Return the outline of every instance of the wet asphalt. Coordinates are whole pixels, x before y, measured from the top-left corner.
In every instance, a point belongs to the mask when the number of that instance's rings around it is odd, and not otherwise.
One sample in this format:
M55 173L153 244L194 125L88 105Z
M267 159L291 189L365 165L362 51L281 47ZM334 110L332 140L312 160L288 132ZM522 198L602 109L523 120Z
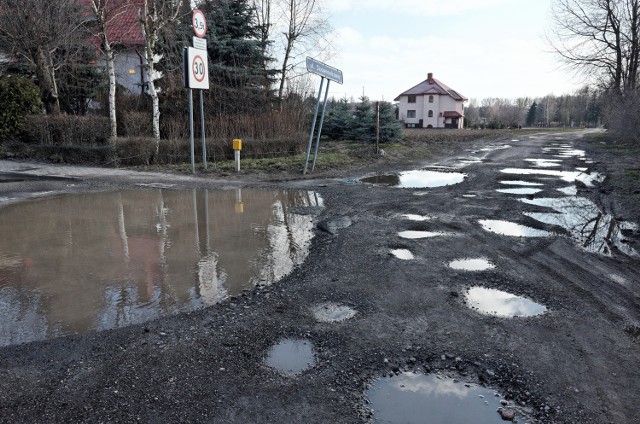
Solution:
M468 176L461 183L433 188L404 188L357 182L362 175L272 183L250 182L252 187L283 186L320 192L326 206L316 219L315 235L307 261L279 282L207 308L124 328L0 348L0 422L252 422L363 423L382 415L364 394L378 379L407 372L434 373L496 391L516 413L517 422L564 423L635 423L640 415L640 339L636 330L640 322L640 259L632 254L640 247L622 237L626 252L605 241L606 248L593 248L562 226L540 222L533 214L558 212L547 207L518 200L568 196L559 190L575 185L578 197L598 199L598 181L581 178L575 183L551 172L525 175L501 172L506 169L554 169L569 172L586 167L585 173L595 178L598 160L575 152L560 158L556 149L575 149L580 135L563 133L481 143L456 156L423 165L430 170L463 172ZM241 187L245 182L119 172L0 162L0 173L10 173L11 181L0 184L0 206L59 193L127 188L141 184L163 184L178 188ZM482 313L465 305L466 292L473 287L495 289L526 298L547 308L540 316L510 318ZM315 354L313 364L294 374L268 366L270 353L290 339L311 345ZM357 313L349 319L327 322L314 318L313 309L327 302L348 306ZM486 230L481 221L502 221L550 234L536 237L511 236ZM541 183L541 192L523 195L496 191L510 187L505 180ZM451 261L477 258L496 265L477 272L450 268ZM398 234L408 231L439 233L431 238L403 238ZM412 260L403 260L390 253L400 249L411 252ZM406 218L407 214L429 218L419 221ZM561 162L528 161L524 159L550 159ZM547 168L536 164L561 164ZM414 165L397 171L419 169Z

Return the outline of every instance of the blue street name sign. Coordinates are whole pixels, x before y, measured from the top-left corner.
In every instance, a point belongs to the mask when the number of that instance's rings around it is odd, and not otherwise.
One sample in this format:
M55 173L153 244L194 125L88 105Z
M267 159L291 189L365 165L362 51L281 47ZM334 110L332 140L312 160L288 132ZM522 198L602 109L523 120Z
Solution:
M343 85L343 74L341 70L332 67L324 63L318 61L307 56L306 61L306 67L309 72L316 74Z

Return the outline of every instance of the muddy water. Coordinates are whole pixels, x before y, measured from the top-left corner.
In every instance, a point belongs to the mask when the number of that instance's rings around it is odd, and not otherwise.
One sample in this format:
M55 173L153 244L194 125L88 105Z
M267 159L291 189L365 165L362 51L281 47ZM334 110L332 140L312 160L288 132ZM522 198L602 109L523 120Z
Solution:
M265 360L266 365L288 376L293 376L298 375L308 369L312 368L315 364L315 352L311 342L304 339L285 339L271 347Z
M43 339L55 336L124 326L180 311L191 310L214 303L260 284L269 284L283 277L306 258L312 237L313 217L302 213L306 207L320 207L323 201L311 192L243 190L215 191L141 190L65 196L17 204L0 208L0 345Z
M377 423L385 423L420 424L424 423L435 424L471 423L478 424L498 424L504 422L496 410L501 407L500 400L494 391L474 384L467 384L448 378L407 372L391 377L387 377L376 380L365 394L370 403L370 407L373 412L373 421Z
M479 222L482 226L484 230L498 234L516 237L546 237L551 235L550 232L529 227L508 221L498 220L480 220Z
M366 178L362 179L362 182L380 185L384 185L403 188L432 188L439 187L461 183L466 178L466 174L455 172L446 172L427 170L415 170L403 172L399 174L383 175Z

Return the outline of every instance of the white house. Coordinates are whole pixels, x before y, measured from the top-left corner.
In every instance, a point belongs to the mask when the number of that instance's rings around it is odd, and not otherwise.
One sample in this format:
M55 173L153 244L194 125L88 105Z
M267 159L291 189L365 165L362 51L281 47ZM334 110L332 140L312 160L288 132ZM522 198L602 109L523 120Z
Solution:
M407 128L463 128L464 104L468 99L456 91L434 78L432 73L428 73L428 79L399 95L394 100L399 102L398 107L399 118Z

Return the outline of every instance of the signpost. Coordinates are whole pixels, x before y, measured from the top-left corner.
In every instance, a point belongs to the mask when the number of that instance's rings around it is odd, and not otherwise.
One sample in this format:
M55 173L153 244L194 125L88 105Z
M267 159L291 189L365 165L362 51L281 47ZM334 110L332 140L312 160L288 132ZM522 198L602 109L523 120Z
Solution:
M204 170L207 170L206 153L204 111L203 90L209 89L208 60L206 39L203 39L206 33L206 20L202 10L193 10L192 21L195 37L193 37L193 47L188 47L184 49L183 57L184 69L184 77L185 85L189 90L190 142L191 153L192 171L195 175L194 129L193 110L193 89L199 90L200 100L201 132Z
M330 82L333 81L343 85L343 74L341 70L332 67L309 57L306 57L306 66L308 71L321 76L321 81L309 138L303 174L306 174L312 146L314 134L324 82L327 78L327 82L321 118L318 130L315 149L313 162L311 172L315 169L315 165L318 153L321 133L325 115Z

